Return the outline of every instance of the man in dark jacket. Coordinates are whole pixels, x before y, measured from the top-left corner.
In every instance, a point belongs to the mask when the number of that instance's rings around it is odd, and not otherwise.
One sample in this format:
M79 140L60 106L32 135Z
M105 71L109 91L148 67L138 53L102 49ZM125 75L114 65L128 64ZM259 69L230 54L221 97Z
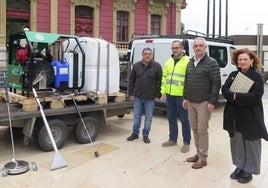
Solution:
M134 107L133 105L134 116L133 133L127 139L128 141L132 141L138 138L139 136L142 115L145 114L145 118L143 132L142 130L143 139L145 143L150 143L150 140L148 136L151 128L152 118L155 105L155 101L161 97L160 91L162 75L162 69L161 65L157 62L153 61L153 54L151 48L144 48L142 52L142 60L134 64L131 73L129 80L129 95L131 100L134 100Z
M215 105L218 99L219 91L221 87L220 69L218 64L216 60L208 56L206 52L207 45L205 39L197 36L193 43L193 48L195 55L188 64L186 73L183 99L183 107L188 109L189 119L195 142L196 150L196 154L193 156L186 159L187 162L194 162L191 168L197 169L202 168L207 165L208 149L209 140L208 133L209 124L208 123L211 117L211 114L215 107Z

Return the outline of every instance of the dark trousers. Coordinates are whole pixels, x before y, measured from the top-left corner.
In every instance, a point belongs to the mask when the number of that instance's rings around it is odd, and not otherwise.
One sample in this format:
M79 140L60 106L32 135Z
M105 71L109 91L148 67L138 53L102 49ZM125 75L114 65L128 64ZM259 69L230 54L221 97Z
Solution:
M169 123L169 140L174 141L172 142L177 142L178 134L178 124L177 122L179 117L182 125L182 129L183 143L186 144L190 144L191 136L191 132L188 117L188 111L183 108L182 105L182 97L178 96L173 96L166 94L167 115Z

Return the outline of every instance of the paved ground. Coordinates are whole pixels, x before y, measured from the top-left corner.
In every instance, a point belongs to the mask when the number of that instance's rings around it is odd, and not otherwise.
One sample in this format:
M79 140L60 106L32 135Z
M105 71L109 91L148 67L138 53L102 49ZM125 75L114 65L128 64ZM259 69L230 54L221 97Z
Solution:
M14 188L36 188L57 188L61 187L68 188L143 188L161 188L165 187L172 188L194 188L198 187L215 188L266 188L268 184L268 142L262 142L263 146L261 174L257 176L253 175L253 180L249 184L243 185L229 178L230 173L235 169L231 162L229 143L229 139L227 133L222 130L222 115L223 105L219 105L214 113L210 122L210 146L209 151L208 166L202 169L196 170L192 169L190 164L184 160L195 153L195 149L192 141L190 153L185 154L179 153L182 143L181 135L179 135L178 146L167 148L162 148L160 144L168 139L168 126L166 117L164 113L157 111L153 120L153 124L150 136L151 140L151 144L146 144L140 139L130 142L125 139L130 135L132 127L132 114L127 115L121 119L114 117L109 119L107 127L102 127L94 146L91 144L82 145L77 143L70 133L70 135L67 142L59 152L68 165L67 167L51 171L52 160L55 156L55 152L43 152L36 146L34 140L27 146L23 145L21 136L18 132L14 132L16 159L30 162L34 161L38 166L38 170L33 172L31 164L29 171L23 174L17 175L9 175L6 177L0 177L0 188ZM8 128L0 127L0 168L10 161L12 157L11 145L9 135ZM266 124L268 127L268 99L264 99L264 104L266 119ZM93 153L97 150L100 154L99 158L95 158Z

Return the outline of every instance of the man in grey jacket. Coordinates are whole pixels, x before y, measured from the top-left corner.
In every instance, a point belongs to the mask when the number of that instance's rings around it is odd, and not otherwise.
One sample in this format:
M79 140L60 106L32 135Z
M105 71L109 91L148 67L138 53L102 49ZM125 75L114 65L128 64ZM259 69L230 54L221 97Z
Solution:
M142 52L142 60L134 64L131 73L129 80L129 95L131 100L134 100L133 112L134 114L133 131L131 135L126 140L131 141L138 139L140 130L142 115L145 114L144 127L142 131L143 139L146 144L150 143L149 134L151 127L153 113L155 105L155 101L161 97L160 91L162 75L162 69L161 65L153 60L153 51L149 48L144 48Z
M197 36L193 43L193 48L195 55L188 64L185 79L183 107L188 110L190 124L193 134L195 142L196 150L196 154L193 156L186 159L187 162L193 162L192 168L197 169L202 168L207 165L208 149L209 142L208 133L209 124L208 123L211 117L211 114L215 107L215 105L218 99L219 91L221 87L220 69L218 64L216 60L208 56L206 52L207 45L205 39Z

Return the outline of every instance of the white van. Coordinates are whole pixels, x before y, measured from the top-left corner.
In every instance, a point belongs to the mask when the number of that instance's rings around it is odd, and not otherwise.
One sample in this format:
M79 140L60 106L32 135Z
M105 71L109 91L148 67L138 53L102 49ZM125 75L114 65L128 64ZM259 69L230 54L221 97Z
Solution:
M153 50L153 56L154 60L160 63L163 69L166 60L172 55L171 45L174 40L180 40L183 44L186 55L190 57L194 57L193 45L193 41L200 33L196 32L196 35L188 34L183 35L163 36L143 36L138 39L132 41L131 49L130 54L130 64L131 68L133 64L141 60L142 56L142 50L148 47ZM207 51L208 55L216 59L220 66L221 78L221 82L223 85L228 76L232 71L236 70L236 68L231 62L231 53L235 48L232 40L226 38L215 38L200 36L205 38L207 42L208 48L207 46Z

